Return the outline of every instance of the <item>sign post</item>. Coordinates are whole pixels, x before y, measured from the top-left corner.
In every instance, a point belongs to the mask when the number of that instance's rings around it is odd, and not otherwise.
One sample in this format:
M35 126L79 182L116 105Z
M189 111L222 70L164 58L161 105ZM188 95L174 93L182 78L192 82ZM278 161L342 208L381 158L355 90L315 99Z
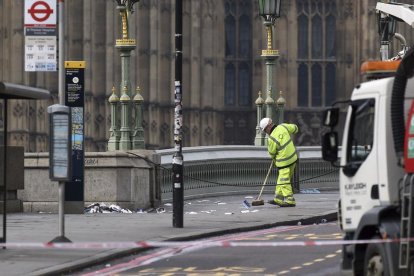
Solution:
M49 106L47 110L49 114L50 122L50 139L49 143L50 147L49 160L49 170L50 180L59 181L59 235L50 242L72 242L67 238L65 237L64 216L65 213L64 208L65 181L70 180L71 178L71 158L70 154L71 146L70 131L71 121L70 108L56 103L55 105Z
M72 132L72 147L71 151L72 165L72 178L65 184L65 201L67 213L80 214L84 212L84 77L85 61L65 61L65 105L71 108L72 120L71 126Z
M175 87L174 96L175 100L174 119L174 140L176 152L174 153L172 162L173 180L173 227L178 228L183 228L184 218L183 220L184 208L184 193L183 170L184 170L182 148L182 128L183 124L182 105L182 50L182 12L183 14L182 0L176 0L176 5L175 26L176 30L175 39L176 54L175 65Z

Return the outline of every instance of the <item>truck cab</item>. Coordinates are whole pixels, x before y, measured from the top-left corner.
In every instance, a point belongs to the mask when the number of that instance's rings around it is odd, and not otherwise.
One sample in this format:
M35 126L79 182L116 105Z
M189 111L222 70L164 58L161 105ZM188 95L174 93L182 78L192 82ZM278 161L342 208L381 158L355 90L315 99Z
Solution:
M341 225L345 231L355 231L362 217L367 211L375 206L382 206L395 205L399 203L399 190L396 186L398 179L402 178L404 172L398 165L393 146L390 113L391 90L394 78L386 78L360 84L353 90L351 100L348 105L344 129L339 175L341 204ZM414 86L414 82L410 81L410 85Z
M338 206L338 218L340 226L344 233L344 240L353 240L385 238L398 238L400 234L402 180L404 176L404 171L400 164L395 152L391 115L391 106L394 77L389 77L376 79L371 76L369 80L356 86L353 91L349 101L337 103L324 111L324 125L331 129L322 136L322 152L323 158L339 168L339 182L340 198ZM343 253L342 270L352 270L356 276L365 272L366 266L366 255L368 244L351 244L343 246ZM383 247L389 252L384 256L388 267L395 267L395 272L390 275L398 275L399 271L398 266L399 249L397 244ZM414 95L414 77L407 81L405 95L404 114L407 114ZM346 114L343 129L341 155L338 159L338 134L335 128L340 120L339 117L342 112ZM392 67L395 73L395 65L387 64Z
M414 47L408 48L405 38L396 32L397 22L404 22L414 28L414 6L393 1L378 1L376 6L378 29L380 37L380 50L381 60L367 63L361 67L361 72L366 74L365 81L355 87L349 100L335 103L324 112L323 125L330 128L322 137L322 158L339 168L339 180L340 198L338 206L338 218L340 226L343 231L345 241L342 252L342 271L351 270L354 275L414 275L414 102ZM341 120L343 131L341 157L338 158L338 124L340 113L346 114L345 120ZM402 49L394 58L389 58L391 42L394 38L401 42Z

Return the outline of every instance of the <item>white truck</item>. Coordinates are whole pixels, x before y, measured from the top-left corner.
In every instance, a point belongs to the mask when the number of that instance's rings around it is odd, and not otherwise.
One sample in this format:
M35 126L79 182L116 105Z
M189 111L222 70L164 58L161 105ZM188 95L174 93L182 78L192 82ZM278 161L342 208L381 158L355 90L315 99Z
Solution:
M323 124L331 129L322 136L322 157L339 168L340 199L338 206L338 220L347 242L343 247L341 268L343 272L351 272L355 275L414 275L414 103L414 47L408 50L404 48L400 54L404 58L394 62L387 60L390 42L395 35L395 24L400 20L414 27L414 5L380 2L376 7L379 17L379 28L381 35L381 56L383 60L366 67L372 72L370 80L356 86L349 101L337 103L324 111ZM338 125L340 110L339 106L347 108L344 124L341 153L338 163L338 132L334 129ZM392 77L384 77L384 74L394 71ZM373 73L379 65L380 74ZM399 68L394 70L397 63Z

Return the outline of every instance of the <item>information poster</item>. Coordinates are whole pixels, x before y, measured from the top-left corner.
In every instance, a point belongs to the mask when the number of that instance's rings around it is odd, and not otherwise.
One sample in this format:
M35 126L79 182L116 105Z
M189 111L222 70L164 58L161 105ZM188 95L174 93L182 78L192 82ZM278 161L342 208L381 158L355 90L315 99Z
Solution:
M25 36L25 71L57 71L56 42L56 36Z
M71 108L72 120L72 181L66 182L65 189L65 201L84 201L84 77L85 61L65 61L65 105Z

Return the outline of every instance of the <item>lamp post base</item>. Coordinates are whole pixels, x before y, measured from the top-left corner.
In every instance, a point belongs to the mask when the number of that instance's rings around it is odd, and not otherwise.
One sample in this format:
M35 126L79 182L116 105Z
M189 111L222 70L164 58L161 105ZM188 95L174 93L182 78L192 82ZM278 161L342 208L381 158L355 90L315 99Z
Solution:
M50 243L71 243L72 241L67 238L68 237L62 236L58 236L56 237L49 242Z

